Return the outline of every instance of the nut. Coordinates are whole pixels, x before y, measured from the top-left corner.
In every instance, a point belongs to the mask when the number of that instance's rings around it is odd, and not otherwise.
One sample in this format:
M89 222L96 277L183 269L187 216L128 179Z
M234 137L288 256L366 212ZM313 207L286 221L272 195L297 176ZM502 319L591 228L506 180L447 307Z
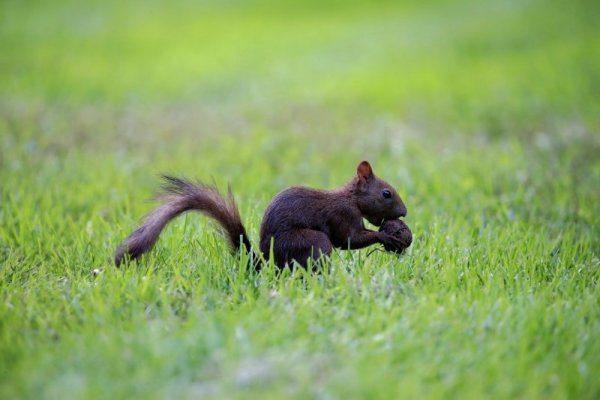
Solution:
M383 222L379 229L380 232L386 233L399 239L401 243L399 247L393 246L384 245L385 250L392 252L401 253L412 244L412 233L409 228L402 220L398 219L394 219L392 220L387 220Z

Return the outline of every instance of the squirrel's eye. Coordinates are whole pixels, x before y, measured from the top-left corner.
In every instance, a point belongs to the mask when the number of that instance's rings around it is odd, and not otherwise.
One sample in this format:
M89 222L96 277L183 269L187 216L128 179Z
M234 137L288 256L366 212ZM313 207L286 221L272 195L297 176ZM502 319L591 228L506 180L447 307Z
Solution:
M388 199L392 197L392 194L390 190L388 189L383 189L382 194L384 198L388 198Z

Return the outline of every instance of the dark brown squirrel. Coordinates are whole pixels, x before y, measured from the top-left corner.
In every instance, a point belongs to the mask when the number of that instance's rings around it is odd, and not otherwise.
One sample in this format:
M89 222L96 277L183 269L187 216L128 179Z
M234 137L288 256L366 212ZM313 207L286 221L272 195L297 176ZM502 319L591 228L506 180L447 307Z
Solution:
M374 231L365 228L363 218L379 227L384 221L406 216L407 210L396 190L386 182L375 176L369 162L363 161L357 166L357 175L345 185L333 190L321 190L304 187L292 187L284 190L275 196L267 208L261 225L260 240L260 250L264 257L269 257L271 248L275 264L281 268L294 261L305 268L309 259L317 259L322 256L330 256L333 248L346 249L357 249L378 243L390 248L400 248L403 244L400 239L384 231ZM249 252L253 251L250 241L241 220L235 200L230 188L227 196L222 196L214 186L191 182L164 175L165 183L163 187L165 202L150 213L142 226L129 235L117 250L115 256L115 263L118 267L125 258L136 259L152 249L162 230L170 221L186 211L199 211L217 221L225 233L232 251L237 252L244 248Z

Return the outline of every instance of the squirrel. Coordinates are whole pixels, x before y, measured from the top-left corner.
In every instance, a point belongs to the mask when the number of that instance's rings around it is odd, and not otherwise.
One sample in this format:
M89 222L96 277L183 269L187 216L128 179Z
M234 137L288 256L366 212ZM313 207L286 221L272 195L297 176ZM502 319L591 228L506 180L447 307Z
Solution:
M271 245L275 264L280 268L296 263L305 268L310 260L331 255L333 248L346 249L358 249L378 243L390 248L401 248L403 244L399 238L383 230L375 231L365 228L363 217L376 226L380 226L383 222L407 216L407 210L401 198L392 186L375 175L368 161L358 163L356 176L339 188L331 190L322 190L304 187L290 187L277 194L267 207L260 229L260 252L268 258L271 253ZM114 260L118 268L125 258L136 259L152 249L164 227L172 220L186 211L198 211L215 220L222 227L232 251L254 252L230 187L227 196L222 195L215 186L192 182L164 175L163 196L165 202L150 213L141 227L131 233L117 249ZM260 261L254 267L260 270Z

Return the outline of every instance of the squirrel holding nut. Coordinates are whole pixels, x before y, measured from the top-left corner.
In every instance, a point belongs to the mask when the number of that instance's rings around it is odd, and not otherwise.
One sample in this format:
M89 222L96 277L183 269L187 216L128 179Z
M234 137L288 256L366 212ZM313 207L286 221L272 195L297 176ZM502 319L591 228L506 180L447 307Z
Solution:
M407 215L407 209L399 195L391 185L376 176L368 161L363 161L358 165L356 176L343 186L332 190L322 190L303 187L290 187L276 195L266 209L260 231L260 251L264 257L273 256L276 265L282 268L295 262L303 267L307 266L309 259L315 260L330 255L334 247L341 249L360 249L380 242L387 251L402 252L412 243L412 234L404 222L398 219ZM165 201L149 214L142 226L130 234L116 251L115 264L119 267L125 258L136 259L152 249L164 227L172 220L186 211L198 211L215 220L222 228L233 252L253 250L231 190L224 197L214 186L192 182L164 175L165 181L163 197ZM363 218L380 228L378 232L364 228ZM255 267L260 269L260 262Z

